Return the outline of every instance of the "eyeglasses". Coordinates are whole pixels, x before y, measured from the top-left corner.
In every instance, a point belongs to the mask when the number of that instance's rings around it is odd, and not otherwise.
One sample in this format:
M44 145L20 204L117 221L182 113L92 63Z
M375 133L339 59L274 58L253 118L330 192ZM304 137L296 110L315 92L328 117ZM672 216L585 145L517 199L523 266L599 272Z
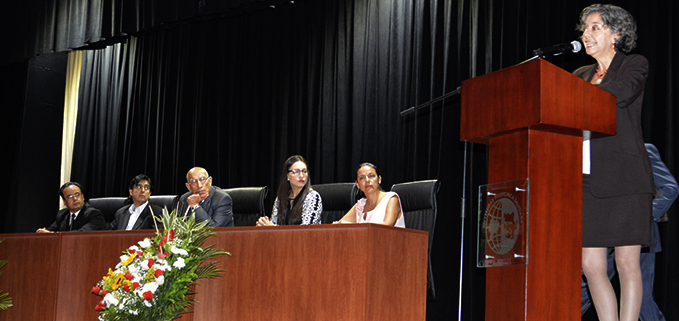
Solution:
M65 197L68 199L80 198L81 197L81 193L77 192L76 193L68 195Z
M187 182L192 185L196 185L200 182L201 184L205 184L206 182L210 177L202 177L198 179L191 179Z
M149 185L136 184L134 187L137 189L147 191L151 188L150 187Z
M308 173L307 169L291 169L293 170L289 170L288 173L292 173L293 175L306 174L304 175L308 174Z
M363 175L359 175L357 180L359 181L363 181L367 179L369 180L373 180L378 177L377 176L377 175L373 173L369 173L367 176Z

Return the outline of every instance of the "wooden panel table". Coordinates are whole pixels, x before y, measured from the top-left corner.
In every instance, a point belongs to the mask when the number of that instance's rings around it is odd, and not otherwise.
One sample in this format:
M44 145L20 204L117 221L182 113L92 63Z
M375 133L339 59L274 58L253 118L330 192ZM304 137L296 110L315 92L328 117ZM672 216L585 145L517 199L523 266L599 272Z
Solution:
M200 281L195 290L197 303L193 314L184 315L184 320L425 320L426 310L427 232L369 224L345 224L308 226L218 228L216 236L207 241L233 254L219 259L226 271L222 278ZM0 313L0 320L97 320L94 308L100 297L90 294L90 290L108 270L116 265L122 250L148 236L153 236L153 231L63 233L46 235L32 234L10 234L0 235L6 241L0 245L0 258L10 261L2 270L0 288L13 298L15 307Z

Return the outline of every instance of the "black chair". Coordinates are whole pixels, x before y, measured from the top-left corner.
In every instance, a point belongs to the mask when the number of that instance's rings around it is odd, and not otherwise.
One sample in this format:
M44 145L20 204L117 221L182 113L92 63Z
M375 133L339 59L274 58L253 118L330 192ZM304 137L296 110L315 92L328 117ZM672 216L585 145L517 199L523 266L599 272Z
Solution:
M179 196L175 195L151 195L149 199L149 203L160 207L163 209L167 208L168 212L172 212L178 201ZM157 216L161 216L163 213L156 213Z
M237 226L255 226L258 218L266 215L264 204L268 191L267 186L262 187L247 187L224 189L225 192L231 197L233 202L232 205L234 225Z
M435 291L431 259L431 250L433 241L437 210L436 194L437 194L441 183L435 179L433 180L427 180L396 184L392 185L392 190L399 195L404 216L406 228L421 230L429 232L427 286L427 296L429 300L435 300Z
M313 185L312 188L318 192L322 199L323 210L321 214L321 224L329 224L342 218L352 207L356 202L356 196L358 192L358 189L354 183L332 183L328 184L321 184Z
M108 229L108 225L114 220L116 211L122 207L131 204L132 200L128 197L104 197L100 198L92 198L87 201L92 206L100 210L103 214L107 225L106 229Z

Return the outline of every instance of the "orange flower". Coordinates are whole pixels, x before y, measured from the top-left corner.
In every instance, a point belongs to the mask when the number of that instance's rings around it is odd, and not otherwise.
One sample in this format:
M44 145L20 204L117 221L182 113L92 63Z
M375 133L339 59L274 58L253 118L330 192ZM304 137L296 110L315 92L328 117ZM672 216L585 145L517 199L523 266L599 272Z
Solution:
M120 274L119 273L111 286L112 289L115 290L122 285L123 279L124 281L124 276Z
M133 254L129 255L127 259L121 262L124 266L126 266L133 262L137 255L136 253L131 253Z

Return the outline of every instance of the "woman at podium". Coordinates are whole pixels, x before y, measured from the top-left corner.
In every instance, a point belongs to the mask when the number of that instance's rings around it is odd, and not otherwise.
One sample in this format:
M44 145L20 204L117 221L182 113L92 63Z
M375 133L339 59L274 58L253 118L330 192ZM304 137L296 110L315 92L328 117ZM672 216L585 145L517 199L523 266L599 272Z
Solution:
M377 172L377 167L370 163L364 163L358 166L357 174L355 183L365 196L359 200L357 202L343 218L334 223L372 223L381 224L399 227L405 227L405 223L402 212L399 196L394 192L384 192L381 187L381 177Z
M641 247L650 245L652 201L655 190L650 161L644 145L641 128L641 116L644 88L648 73L648 61L641 55L627 55L636 45L636 25L632 16L625 10L617 6L596 4L585 8L581 14L578 28L582 33L582 40L587 54L595 59L597 63L577 69L573 74L616 96L616 135L585 140L583 144L583 219L582 230L583 238L582 267L588 283L591 296L600 320L638 321L643 292L639 261ZM615 292L607 276L607 248L614 248L621 289L619 313Z
M299 225L320 224L321 220L322 204L321 195L310 187L310 183L309 174L306 161L302 156L295 155L290 157L285 161L281 175L277 196L274 203L271 219L265 216L259 218L255 225L259 226L290 225Z

